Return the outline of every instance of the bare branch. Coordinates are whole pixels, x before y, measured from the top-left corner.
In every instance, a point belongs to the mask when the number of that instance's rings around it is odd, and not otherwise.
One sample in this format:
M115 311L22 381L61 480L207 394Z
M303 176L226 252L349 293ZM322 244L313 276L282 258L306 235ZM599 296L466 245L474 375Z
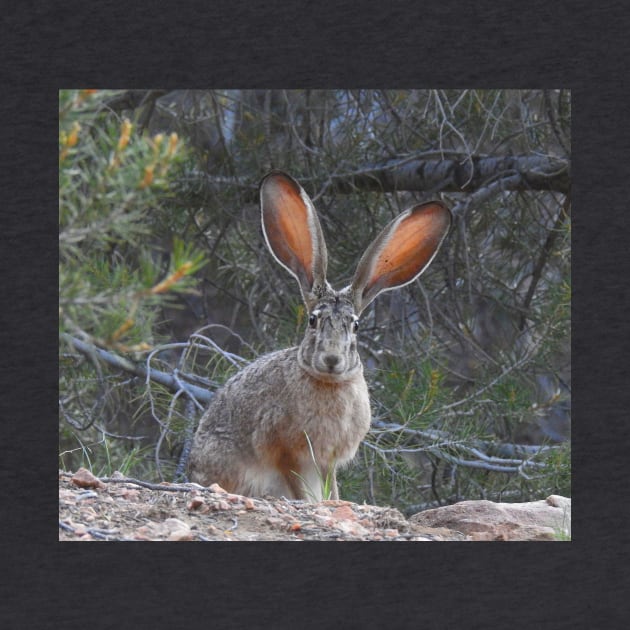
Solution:
M554 190L567 193L570 185L570 163L564 159L547 156L528 155L484 156L457 155L451 158L433 159L420 159L412 158L392 160L380 165L366 166L351 173L339 173L332 177L330 187L338 192L349 193L357 189L390 192L405 190L423 192L471 192L487 186L490 181L506 180L505 190Z
M195 398L204 402L209 402L213 395L213 392L184 382L180 379L164 372L152 369L148 370L143 366L132 362L124 358L99 348L91 344L82 341L64 333L61 336L83 354L89 357L93 357L95 355L104 362L114 367L143 378L148 378L153 381L162 385L175 392L182 391Z

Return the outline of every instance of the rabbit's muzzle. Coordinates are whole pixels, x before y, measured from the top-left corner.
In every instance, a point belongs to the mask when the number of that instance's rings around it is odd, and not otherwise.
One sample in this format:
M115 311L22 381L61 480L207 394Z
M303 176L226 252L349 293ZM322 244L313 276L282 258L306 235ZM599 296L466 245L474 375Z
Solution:
M362 368L357 348L356 332L358 328L358 318L350 304L337 301L319 304L310 314L308 327L304 338L298 350L298 359L300 366L315 378L325 381L339 382L353 379L361 372Z

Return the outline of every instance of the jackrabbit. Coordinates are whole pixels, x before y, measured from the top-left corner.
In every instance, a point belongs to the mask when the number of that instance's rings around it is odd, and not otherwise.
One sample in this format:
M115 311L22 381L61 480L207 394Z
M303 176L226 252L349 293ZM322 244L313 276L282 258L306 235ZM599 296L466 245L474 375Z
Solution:
M337 499L336 467L350 462L369 429L371 420L370 400L357 347L358 316L379 293L410 283L423 272L435 256L451 225L451 212L439 201L424 203L408 209L387 225L362 256L350 285L337 292L326 281L327 253L321 226L312 202L299 184L290 175L272 170L259 184L263 231L267 246L277 261L297 279L309 316L304 338L299 346L281 350L260 357L234 376L215 394L197 429L190 456L189 469L191 480L207 486L215 482L228 491L251 496L269 495L314 501L322 500L322 482L327 479L331 497Z

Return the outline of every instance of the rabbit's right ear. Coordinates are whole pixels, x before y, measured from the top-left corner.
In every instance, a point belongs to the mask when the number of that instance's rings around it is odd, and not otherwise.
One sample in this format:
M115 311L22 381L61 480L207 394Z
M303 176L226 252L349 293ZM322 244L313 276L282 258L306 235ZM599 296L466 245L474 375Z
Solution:
M419 276L429 265L449 231L452 220L451 211L439 200L418 205L405 211L386 226L365 252L359 263L352 282L343 292L350 295L357 315L381 292L397 288L409 283Z
M280 264L295 276L299 283L304 301L310 310L314 307L317 300L325 293L327 285L326 281L327 253L321 226L314 207L309 197L299 184L290 176L280 171L272 171L262 179L260 186L260 197L263 231L268 248Z

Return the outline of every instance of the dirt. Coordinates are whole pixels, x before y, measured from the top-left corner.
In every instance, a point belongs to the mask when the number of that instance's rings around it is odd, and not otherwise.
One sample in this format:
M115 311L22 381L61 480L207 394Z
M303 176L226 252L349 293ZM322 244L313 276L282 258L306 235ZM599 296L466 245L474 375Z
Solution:
M66 541L357 541L453 541L470 540L468 536L450 529L426 527L409 521L395 508L361 505L342 500L324 501L316 504L270 498L256 499L228 493L216 485L204 488L195 484L150 484L116 474L112 477L98 479L83 468L76 473L59 472L59 540Z

